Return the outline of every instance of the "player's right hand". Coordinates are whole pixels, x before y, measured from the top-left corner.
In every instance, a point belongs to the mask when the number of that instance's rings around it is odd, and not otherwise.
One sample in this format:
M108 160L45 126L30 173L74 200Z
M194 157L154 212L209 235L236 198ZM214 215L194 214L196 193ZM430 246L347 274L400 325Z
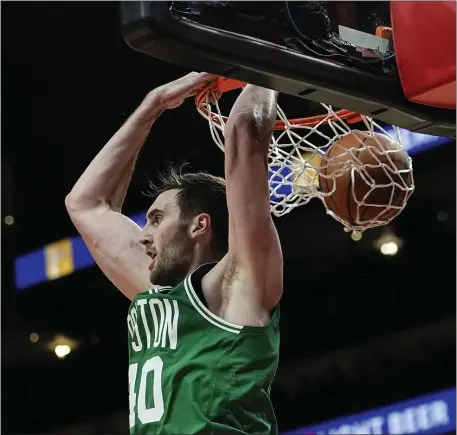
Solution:
M163 108L170 109L176 108L182 104L186 98L196 95L201 90L208 84L216 78L217 76L206 73L199 73L193 72L181 78L167 84L161 86L152 92L159 98L160 104Z

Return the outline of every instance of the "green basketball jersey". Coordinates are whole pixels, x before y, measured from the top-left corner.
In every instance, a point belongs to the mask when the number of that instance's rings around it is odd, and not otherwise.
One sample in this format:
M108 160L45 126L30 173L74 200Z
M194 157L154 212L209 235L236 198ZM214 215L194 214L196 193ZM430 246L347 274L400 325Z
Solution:
M273 311L271 322L265 327L240 326L217 317L206 307L201 288L201 279L214 265L203 265L174 288L168 287L157 288L138 294L132 302L127 319L129 335L129 421L131 434L266 434L270 435L277 434L277 425L270 398L270 388L278 365L279 347L279 307Z

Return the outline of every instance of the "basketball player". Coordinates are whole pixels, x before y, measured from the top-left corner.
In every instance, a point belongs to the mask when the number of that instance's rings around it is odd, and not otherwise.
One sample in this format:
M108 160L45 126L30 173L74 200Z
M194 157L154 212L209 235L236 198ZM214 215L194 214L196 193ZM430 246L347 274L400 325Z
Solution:
M277 425L270 399L270 389L277 366L279 346L278 305L282 292L282 254L278 236L270 215L267 164L267 153L276 115L276 92L247 84L232 108L225 132L225 180L201 172L186 174L171 170L162 176L161 183L153 189L154 201L147 213L147 223L142 229L120 212L138 153L155 121L164 110L179 107L187 97L194 95L214 77L204 73L192 73L150 92L137 109L88 166L66 199L67 211L101 270L132 301L127 317L130 363L129 369L130 433L136 434L277 434Z

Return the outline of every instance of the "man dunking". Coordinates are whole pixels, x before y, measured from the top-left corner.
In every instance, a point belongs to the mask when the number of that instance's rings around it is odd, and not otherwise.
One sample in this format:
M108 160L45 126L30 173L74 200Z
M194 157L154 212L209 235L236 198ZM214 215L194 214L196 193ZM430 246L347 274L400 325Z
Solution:
M130 434L277 434L277 425L270 399L270 389L278 363L279 343L279 310L277 306L281 297L283 261L279 239L270 214L267 162L267 154L276 115L276 92L250 85L246 86L233 106L225 131L225 180L205 173L184 173L170 169L153 188L154 201L147 213L147 222L143 230L120 212L137 156L153 124L164 110L179 107L187 97L194 95L215 76L203 73L193 73L150 92L137 109L88 166L66 199L67 211L101 270L132 301L127 317L130 362L129 369Z

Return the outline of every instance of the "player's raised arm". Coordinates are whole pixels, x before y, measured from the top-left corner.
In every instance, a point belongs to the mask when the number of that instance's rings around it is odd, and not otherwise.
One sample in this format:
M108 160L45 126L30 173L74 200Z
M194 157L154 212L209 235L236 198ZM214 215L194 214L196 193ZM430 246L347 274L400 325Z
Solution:
M235 103L230 114L225 133L225 174L227 189L227 198L229 214L229 242L228 267L233 277L232 282L228 283L235 304L232 308L240 311L239 302L244 301L249 312L257 312L259 319L279 302L282 292L282 254L279 239L270 212L267 160L267 155L276 116L276 108L277 92L251 85L247 85Z
M67 209L72 220L98 265L104 273L130 300L139 292L147 290L150 286L148 265L150 261L139 242L142 229L120 212L134 168L135 160L149 133L151 126L164 110L180 106L186 97L193 95L213 77L207 74L192 73L184 77L150 92L137 109L102 149L86 169L65 199Z

